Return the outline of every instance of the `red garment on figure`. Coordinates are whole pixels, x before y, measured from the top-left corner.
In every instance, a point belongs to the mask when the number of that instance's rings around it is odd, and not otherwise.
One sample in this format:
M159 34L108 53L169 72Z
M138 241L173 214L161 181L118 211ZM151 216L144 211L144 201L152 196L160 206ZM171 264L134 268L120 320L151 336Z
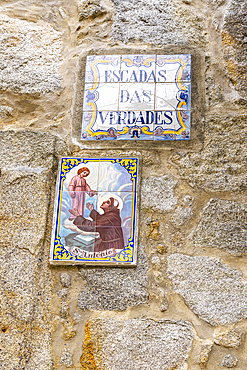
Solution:
M78 210L79 214L83 216L84 212L85 203L85 199L86 193L90 196L92 197L94 194L84 178L77 175L76 174L71 180L68 187L69 194L72 198L73 200L73 208Z

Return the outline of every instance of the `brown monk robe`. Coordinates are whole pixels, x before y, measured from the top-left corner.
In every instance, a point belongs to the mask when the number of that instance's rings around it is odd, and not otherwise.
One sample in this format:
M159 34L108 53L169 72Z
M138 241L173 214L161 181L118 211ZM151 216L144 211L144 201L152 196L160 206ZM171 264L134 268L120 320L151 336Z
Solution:
M104 251L110 249L124 249L124 244L123 233L121 225L120 210L114 204L114 198L110 198L106 201L99 207L104 210L104 214L100 215L97 211L94 210L93 204L87 203L86 207L91 211L90 216L93 220L93 221L86 219L81 215L77 215L73 223L80 229L84 231L90 231L99 232L100 236L102 240L100 244L95 248L94 252Z

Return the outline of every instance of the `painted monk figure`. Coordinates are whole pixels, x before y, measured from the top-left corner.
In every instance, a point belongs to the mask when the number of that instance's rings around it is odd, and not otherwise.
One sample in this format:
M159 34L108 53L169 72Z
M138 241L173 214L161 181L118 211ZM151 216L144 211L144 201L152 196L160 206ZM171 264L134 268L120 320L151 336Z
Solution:
M100 207L104 212L101 216L94 208L93 204L87 203L86 207L91 211L90 216L93 220L93 221L86 219L76 210L72 210L72 212L76 217L73 223L80 229L84 231L90 231L99 232L102 242L95 248L94 252L98 252L110 249L116 250L120 250L124 248L124 244L123 233L121 225L120 211L117 203L116 207L113 203L117 201L113 198L111 196L108 200L104 201Z
M90 188L85 179L90 173L90 170L86 167L82 167L77 171L77 175L73 177L72 178L69 184L68 188L69 194L73 200L73 204L72 208L78 210L79 214L83 216L84 212L85 203L85 199L86 193L91 197L92 197L98 193ZM75 215L71 215L69 219L71 220L75 219Z

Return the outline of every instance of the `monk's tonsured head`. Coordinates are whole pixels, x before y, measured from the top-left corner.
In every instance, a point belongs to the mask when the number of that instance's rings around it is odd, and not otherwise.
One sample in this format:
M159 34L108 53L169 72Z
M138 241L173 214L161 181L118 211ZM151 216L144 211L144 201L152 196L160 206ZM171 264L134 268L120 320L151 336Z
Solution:
M102 202L102 205L99 207L105 211L103 212L106 212L114 208L114 207L118 209L118 205L119 205L118 201L112 197L111 197L107 200Z
M86 177L90 174L90 170L86 167L84 167L80 168L77 172L77 175L81 177Z

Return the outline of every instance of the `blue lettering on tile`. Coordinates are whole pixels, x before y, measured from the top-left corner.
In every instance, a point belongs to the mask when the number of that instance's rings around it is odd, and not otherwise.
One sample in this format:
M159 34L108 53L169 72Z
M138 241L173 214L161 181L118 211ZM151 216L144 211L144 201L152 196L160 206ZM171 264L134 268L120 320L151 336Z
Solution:
M171 139L177 138L181 140L190 138L191 100L191 56L186 54L176 55L155 55L89 56L87 60L85 82L82 123L82 139L122 140L130 139L131 134L133 139L156 140L168 140L170 135Z
M166 80L166 75L165 77L166 71L164 70L160 70L159 72L158 70L158 74L159 78L158 76L158 82L165 82Z

